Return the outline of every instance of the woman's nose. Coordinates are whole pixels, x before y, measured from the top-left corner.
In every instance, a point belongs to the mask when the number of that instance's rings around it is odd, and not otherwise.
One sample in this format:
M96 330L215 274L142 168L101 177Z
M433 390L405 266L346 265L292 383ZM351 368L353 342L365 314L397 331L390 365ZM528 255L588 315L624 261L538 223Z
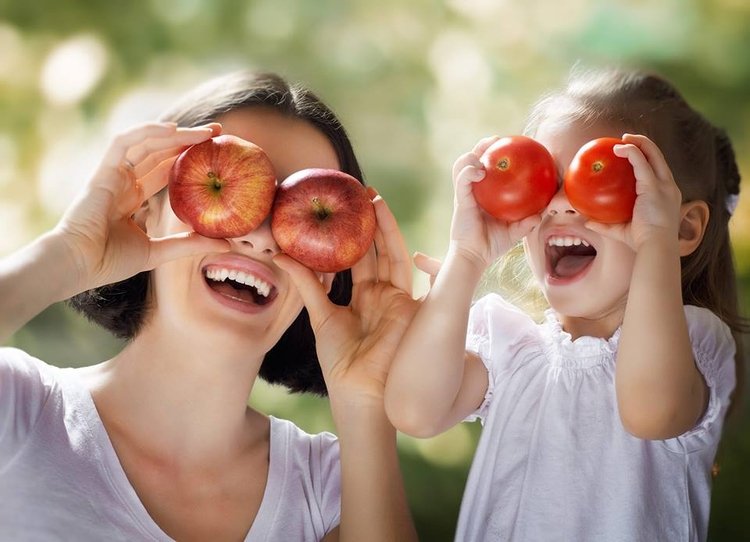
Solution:
M568 200L563 187L562 184L547 206L544 213L551 216L560 215L574 215L579 214L572 206Z
M273 256L280 252L280 250L273 237L270 226L271 220L269 215L257 228L242 236L228 239L231 243L236 245L241 248L250 249L257 253Z

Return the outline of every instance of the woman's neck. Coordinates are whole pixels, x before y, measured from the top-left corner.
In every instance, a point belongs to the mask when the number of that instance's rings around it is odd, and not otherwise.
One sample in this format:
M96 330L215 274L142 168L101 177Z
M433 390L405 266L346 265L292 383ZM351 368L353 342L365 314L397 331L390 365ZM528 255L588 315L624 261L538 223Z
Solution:
M144 453L173 458L185 465L228 459L254 444L253 440L264 433L267 423L264 417L248 408L247 401L263 357L251 354L247 342L241 345L204 335L171 333L150 324L112 360L82 371L108 432L116 431L143 449Z

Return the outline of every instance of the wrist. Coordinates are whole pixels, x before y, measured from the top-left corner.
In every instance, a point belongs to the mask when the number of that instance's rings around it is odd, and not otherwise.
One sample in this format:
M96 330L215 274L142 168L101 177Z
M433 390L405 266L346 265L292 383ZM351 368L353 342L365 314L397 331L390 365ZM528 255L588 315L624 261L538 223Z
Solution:
M446 257L446 265L458 266L464 273L468 273L467 279L475 277L477 281L490 263L481 255L471 250L466 249L456 242L451 240Z
M375 426L380 426L384 424L391 425L385 412L384 401L382 396L379 397L360 394L354 397L342 396L335 393L329 393L329 401L332 417L338 429L342 430L348 427Z
M672 252L679 253L679 244L678 233L669 228L654 228L639 237L636 247L636 251L641 251L649 247L654 247L659 250L661 250L668 254Z

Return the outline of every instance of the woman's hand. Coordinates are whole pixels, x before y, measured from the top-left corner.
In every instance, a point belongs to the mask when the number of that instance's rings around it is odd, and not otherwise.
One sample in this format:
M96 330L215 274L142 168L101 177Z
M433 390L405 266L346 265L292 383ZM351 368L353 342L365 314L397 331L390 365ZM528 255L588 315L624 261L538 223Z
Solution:
M150 238L136 222L134 216L146 200L166 186L169 170L177 156L187 147L205 140L221 132L220 125L214 124L196 128L178 128L172 123L150 123L138 126L122 133L113 139L99 167L80 195L65 213L53 232L63 243L72 260L73 274L70 295L95 287L123 280L142 271L149 270L169 260L201 252L227 251L227 241L204 238L193 232L174 235L159 239Z
M374 245L362 260L352 268L353 290L350 306L339 306L329 301L324 287L314 273L286 255L277 255L274 260L280 267L289 273L307 308L316 338L317 352L332 404L346 408L363 406L376 408L382 412L385 382L395 350L418 305L411 295L412 274L410 258L396 221L383 199L378 195L373 199L378 223Z
M625 144L615 146L613 150L617 156L628 159L633 167L636 180L636 199L633 211L633 217L630 223L608 225L589 221L585 226L596 232L628 244L633 250L638 251L643 244L655 237L672 240L677 243L680 218L681 194L666 160L658 146L646 136L626 134L622 138Z
M534 215L517 222L507 223L494 218L480 208L474 198L472 185L484 178L486 172L479 158L487 149L500 138L493 136L479 141L471 151L459 157L453 165L454 209L451 227L451 251L459 253L474 261L482 270L503 255L540 222L540 215Z

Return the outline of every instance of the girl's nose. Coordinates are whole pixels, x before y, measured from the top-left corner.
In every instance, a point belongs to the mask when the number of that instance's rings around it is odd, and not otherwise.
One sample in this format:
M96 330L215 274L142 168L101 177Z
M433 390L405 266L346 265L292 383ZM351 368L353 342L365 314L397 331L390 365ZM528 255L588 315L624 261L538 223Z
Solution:
M264 254L272 257L281 252L272 235L270 224L270 215L255 229L243 236L228 239L230 243L235 245L242 249L250 249L260 254Z
M551 216L560 215L578 215L577 211L572 207L565 194L564 187L560 185L560 187L546 208L545 213Z

